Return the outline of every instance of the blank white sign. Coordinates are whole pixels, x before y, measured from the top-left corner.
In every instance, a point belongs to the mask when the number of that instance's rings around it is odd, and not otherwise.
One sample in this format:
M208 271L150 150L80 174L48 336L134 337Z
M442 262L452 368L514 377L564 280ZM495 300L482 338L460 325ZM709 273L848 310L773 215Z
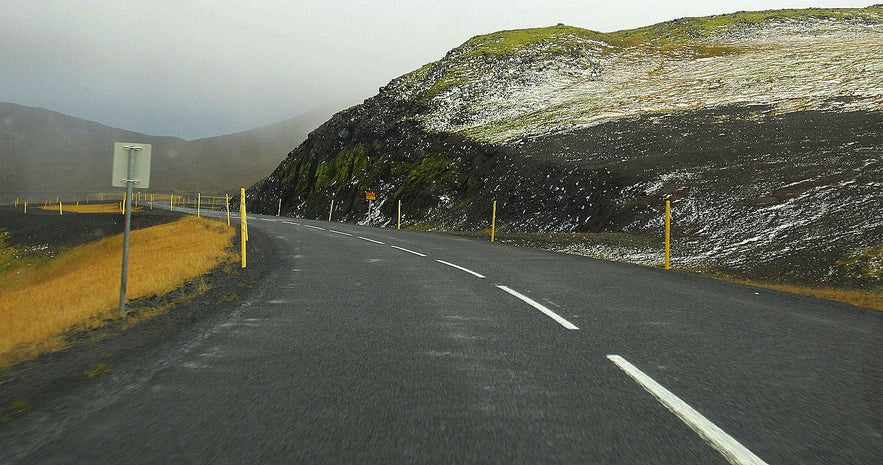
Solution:
M134 157L135 160L132 180L134 179L133 188L144 189L149 187L150 175L151 144L146 144L122 142L116 142L114 145L113 162L113 172L112 187L127 187L127 182L129 155L129 147L133 147L137 148Z

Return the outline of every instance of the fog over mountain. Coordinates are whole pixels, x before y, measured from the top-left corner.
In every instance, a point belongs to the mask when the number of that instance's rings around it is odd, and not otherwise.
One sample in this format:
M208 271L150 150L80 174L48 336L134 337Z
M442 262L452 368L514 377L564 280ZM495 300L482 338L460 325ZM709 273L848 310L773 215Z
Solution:
M306 138L307 133L328 117L331 111L318 111L298 116L278 123L233 134L189 141L178 138L147 135L64 115L53 111L0 102L0 186L0 201L7 202L13 197L32 195L42 201L43 197L81 193L112 192L111 178L113 143L119 141L152 144L151 187L152 191L232 192L241 186L250 185L275 167L289 150Z

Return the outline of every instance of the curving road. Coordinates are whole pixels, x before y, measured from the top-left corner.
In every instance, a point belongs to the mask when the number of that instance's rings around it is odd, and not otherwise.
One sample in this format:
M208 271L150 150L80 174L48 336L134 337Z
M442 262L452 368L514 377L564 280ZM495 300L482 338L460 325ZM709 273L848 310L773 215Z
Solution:
M135 360L10 424L0 426L0 463L53 463L472 464L879 464L883 455L883 313L820 300L714 281L691 275L433 234L361 227L348 224L254 216L249 225L277 240L281 265L231 312L194 325L185 343L157 347L149 363Z

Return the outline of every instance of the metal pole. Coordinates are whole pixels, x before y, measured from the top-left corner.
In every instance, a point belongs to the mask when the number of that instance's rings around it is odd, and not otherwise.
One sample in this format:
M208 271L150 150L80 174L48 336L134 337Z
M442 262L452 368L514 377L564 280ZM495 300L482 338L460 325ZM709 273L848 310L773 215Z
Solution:
M128 264L128 255L130 238L131 220L132 195L134 180L132 179L134 175L135 152L141 148L128 146L128 163L126 183L126 195L125 218L121 281L119 305L120 315L123 319L126 315L126 297Z
M225 201L227 217L227 225L229 226L231 225L230 214L230 206L229 195L225 193Z

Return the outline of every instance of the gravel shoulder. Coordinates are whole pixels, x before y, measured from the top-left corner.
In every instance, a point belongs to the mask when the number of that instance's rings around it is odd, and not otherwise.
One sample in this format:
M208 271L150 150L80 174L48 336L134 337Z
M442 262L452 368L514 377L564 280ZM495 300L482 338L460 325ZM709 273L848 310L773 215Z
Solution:
M146 355L157 345L183 337L194 324L211 316L232 311L249 296L258 281L276 266L274 241L257 230L250 234L248 250L249 266L245 269L227 266L216 268L196 282L185 282L180 290L158 298L130 302L130 321L138 321L134 324L116 320L94 330L67 334L70 348L58 352L46 353L34 359L0 369L0 422L11 422L48 399L61 395L96 375L115 366L121 359ZM6 207L0 207L0 228L8 233L7 244L41 247L44 254L47 246L51 253L122 232L123 215L85 214L56 215L45 212L24 215ZM153 210L133 215L133 230L173 221L184 214ZM138 322L141 314L155 307L172 304L167 312ZM182 300L182 296L188 296L203 283L209 286L207 291ZM233 246L238 251L240 241L236 236Z

